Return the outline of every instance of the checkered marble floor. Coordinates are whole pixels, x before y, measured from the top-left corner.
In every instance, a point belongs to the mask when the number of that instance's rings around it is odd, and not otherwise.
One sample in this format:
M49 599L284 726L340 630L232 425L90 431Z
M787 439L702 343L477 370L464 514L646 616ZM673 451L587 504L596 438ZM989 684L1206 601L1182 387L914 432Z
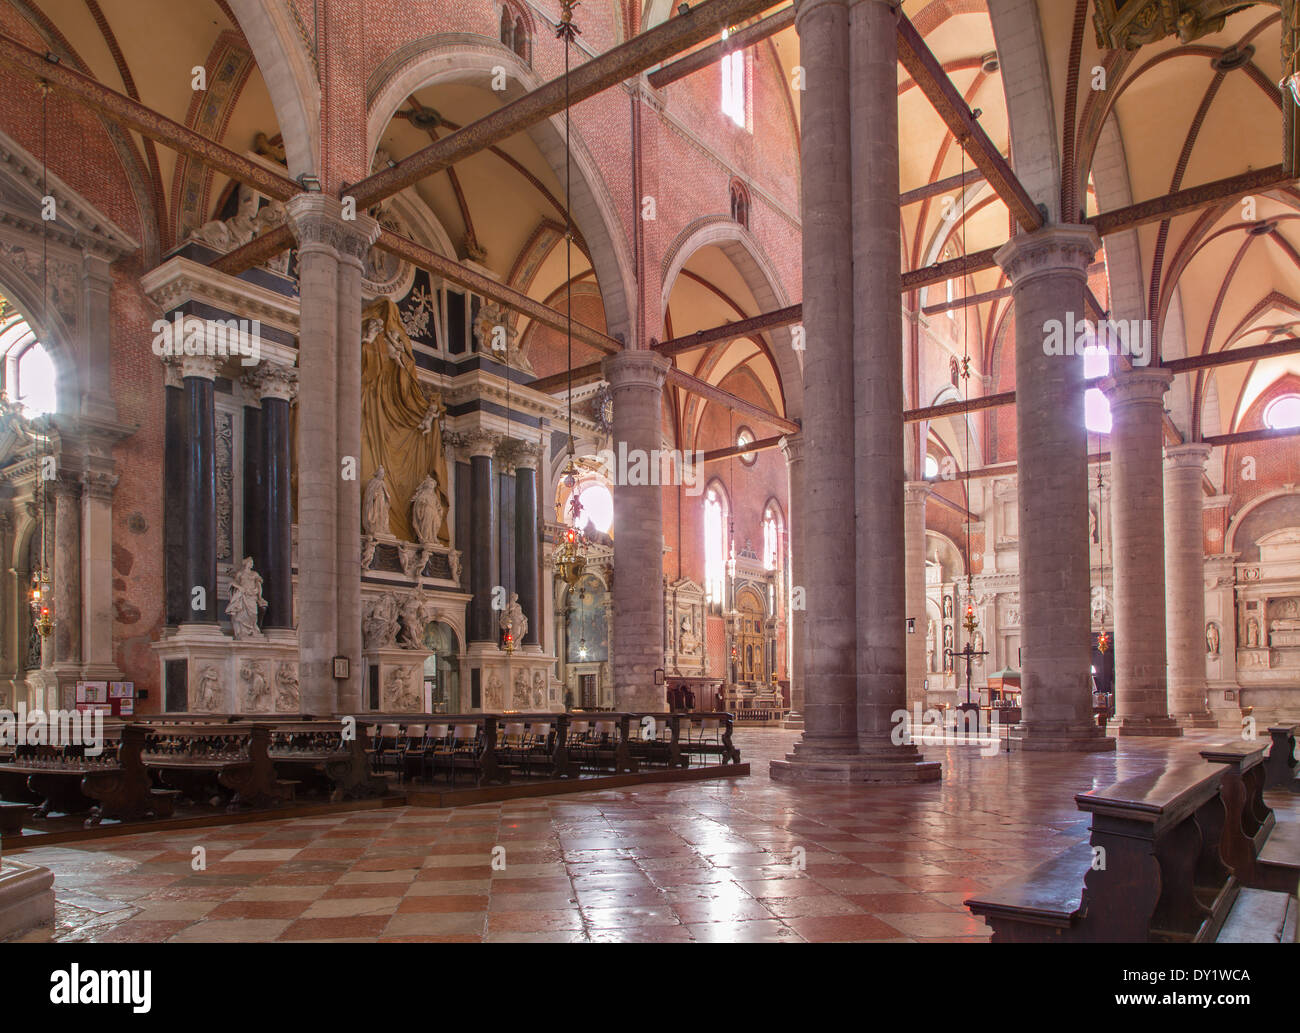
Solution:
M736 741L755 774L746 779L659 785L449 809L398 808L103 839L80 846L38 848L16 855L56 872L57 925L22 937L27 941L173 942L322 941L440 942L789 941L985 941L988 930L960 902L1087 837L1086 819L1074 807L1073 794L1154 768L1170 753L1229 739L1231 732L1198 733L1180 740L1121 740L1117 753L1085 755L1021 753L985 757L972 746L925 747L926 757L944 762L941 783L906 787L794 787L771 782L767 763L790 749L797 731L739 730Z

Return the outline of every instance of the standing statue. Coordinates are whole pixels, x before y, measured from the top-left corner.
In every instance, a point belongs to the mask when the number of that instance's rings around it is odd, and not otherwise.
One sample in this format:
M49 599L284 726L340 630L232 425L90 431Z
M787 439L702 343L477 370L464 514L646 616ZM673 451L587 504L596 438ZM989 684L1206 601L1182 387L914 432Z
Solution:
M521 644L528 628L528 622L519 603L519 597L517 593L511 592L510 602L502 613L499 622L502 633L510 634L515 645Z
M418 542L424 546L438 544L440 531L445 511L437 482L430 476L426 475L412 498L412 523Z
M1212 657L1217 657L1219 654L1220 642L1220 632L1217 624L1213 622L1207 623L1206 635L1207 653Z
M230 600L225 611L230 617L235 638L239 640L262 637L258 625L260 613L268 606L261 592L263 580L253 569L252 557L244 557L240 570L233 575L229 587Z
M262 661L252 662L246 661L241 665L240 678L245 684L242 710L246 713L261 713L270 711L271 690L265 674L265 665Z
M391 498L385 479L384 467L380 465L367 485L364 493L362 513L364 531L370 535L390 535L390 520Z
M931 673L935 672L934 661L937 640L936 635L936 622L932 619L928 621L928 626L926 640L926 671Z
M1259 625L1257 620L1253 617L1248 619L1246 627L1246 648L1251 649L1259 648Z
M203 668L197 688L193 708L194 712L213 713L218 712L221 708L223 694L219 675L216 666L209 664Z
M363 621L363 637L364 647L368 650L384 648L392 645L397 634L399 626L399 616L396 596L392 593L386 593L373 601L365 614Z
M400 615L401 628L397 641L398 645L410 649L425 649L424 636L428 618L429 601L418 594L410 594L402 605Z

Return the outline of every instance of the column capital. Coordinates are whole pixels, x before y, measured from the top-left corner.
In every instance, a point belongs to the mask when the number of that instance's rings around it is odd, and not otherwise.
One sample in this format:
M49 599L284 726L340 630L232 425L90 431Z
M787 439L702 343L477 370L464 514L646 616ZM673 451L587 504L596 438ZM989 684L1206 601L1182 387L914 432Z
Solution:
M88 471L83 474L81 479L83 495L88 498L103 501L111 502L114 496L114 491L119 479L115 474L101 471Z
M267 363L245 374L243 379L246 385L255 391L259 400L276 399L292 402L296 399L298 388L298 371L296 367Z
M364 262L381 229L377 221L364 213L357 213L353 219L343 219L343 203L337 198L316 191L298 194L284 203L288 222L298 242L299 250L324 249L359 262Z
M465 434L465 447L471 457L482 456L492 457L502 439L500 434L481 428L475 428Z
M541 450L540 444L523 441L515 441L512 462L515 470L526 469L537 470L540 464Z
M180 356L169 356L162 359L165 377L165 387L183 388L183 379Z
M904 486L904 499L905 505L923 504L934 488L929 481L921 480L919 481L905 481Z
M1101 389L1113 408L1143 404L1154 404L1163 406L1163 399L1173 379L1173 374L1164 368L1138 368L1130 371L1118 372L1101 380L1097 386Z
M806 440L802 433L785 434L781 439L779 446L785 456L787 463L792 465L800 462L804 459Z
M995 253L995 260L1016 286L1039 275L1072 271L1083 277L1100 247L1100 239L1095 229L1084 225L1054 225L1029 233L1019 233Z
M1176 469L1181 468L1196 470L1198 474L1203 471L1205 463L1212 451L1212 446L1201 442L1192 442L1183 444L1166 446L1165 451L1165 459L1167 467Z
M628 349L602 359L602 371L613 392L640 388L657 392L662 390L671 362L668 357L646 349Z
M203 355L185 355L180 358L180 367L182 379L201 378L215 381L221 360L215 357Z

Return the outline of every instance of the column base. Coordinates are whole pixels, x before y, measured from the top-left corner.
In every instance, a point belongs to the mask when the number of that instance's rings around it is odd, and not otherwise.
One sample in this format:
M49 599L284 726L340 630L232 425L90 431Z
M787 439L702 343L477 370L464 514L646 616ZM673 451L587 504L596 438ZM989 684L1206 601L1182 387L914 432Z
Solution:
M781 727L786 730L802 730L804 727L804 720L802 714L797 712L791 711L783 721Z
M0 940L16 936L40 926L53 925L55 897L52 887L54 876L48 868L28 864L10 859L4 862L0 869Z
M1220 723L1219 719L1209 712L1201 712L1174 716L1174 720L1184 729L1210 729L1219 727Z
M878 746L815 746L801 740L785 760L770 762L770 776L773 781L789 783L880 784L908 784L938 781L941 777L941 764L936 761L925 761L915 746L896 746L889 744Z
M1116 740L1108 736L1098 727L1093 724L1077 728L1056 728L1037 731L1023 726L1023 734L1019 741L1019 749L1027 751L1056 752L1100 752L1113 751L1116 747Z
M1175 719L1166 715L1152 717L1127 715L1108 724L1108 732L1113 728L1118 737L1177 737L1183 735L1183 729Z

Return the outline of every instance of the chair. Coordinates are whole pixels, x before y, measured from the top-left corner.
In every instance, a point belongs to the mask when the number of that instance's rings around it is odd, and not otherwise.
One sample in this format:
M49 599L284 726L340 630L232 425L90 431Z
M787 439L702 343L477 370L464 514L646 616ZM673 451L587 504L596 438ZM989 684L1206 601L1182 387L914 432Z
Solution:
M418 771L422 771L426 754L425 738L426 734L426 726L422 724L406 725L404 738L402 744L402 759L400 769L402 782L410 776L412 763L416 762Z

